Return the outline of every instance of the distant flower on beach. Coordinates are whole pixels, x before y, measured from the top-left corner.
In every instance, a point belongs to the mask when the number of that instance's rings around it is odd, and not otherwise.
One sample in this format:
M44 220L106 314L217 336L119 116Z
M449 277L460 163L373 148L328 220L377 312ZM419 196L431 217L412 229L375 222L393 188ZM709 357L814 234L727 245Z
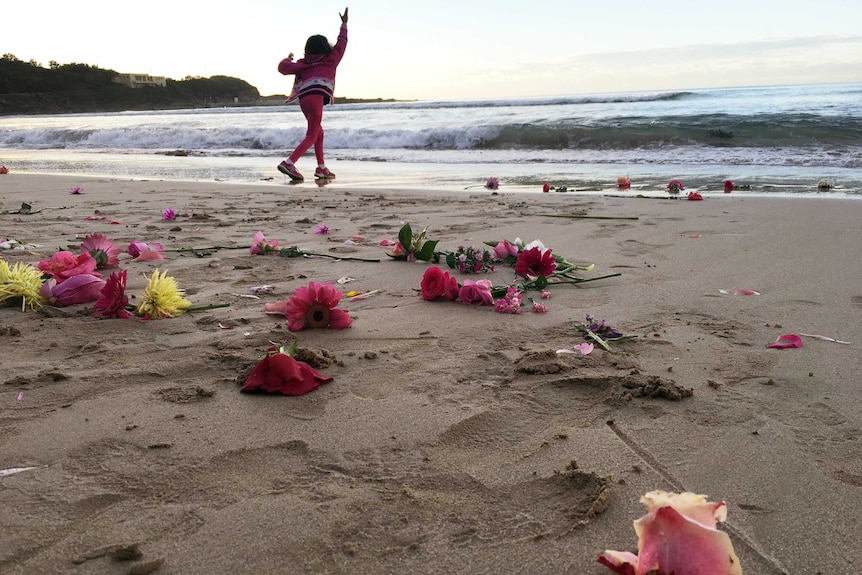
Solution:
M827 191L831 190L835 186L827 179L821 179L818 183L818 191Z
M596 343L607 351L611 351L609 344L610 342L622 339L626 336L616 328L605 323L605 320L597 321L592 314L586 314L585 319L585 323L577 325L576 329L581 332L586 341Z
M161 243L157 242L152 242L148 243L138 240L133 240L129 245L126 252L133 257L133 261L159 261L164 259L164 249Z
M141 301L136 310L137 314L147 319L159 319L178 316L182 314L191 306L191 302L183 298L184 292L179 288L175 279L167 275L167 271L159 273L159 269L155 269L141 297Z
M172 221L176 219L177 215L176 211L171 208L166 208L163 212L161 218L166 221Z
M127 278L127 270L111 273L105 284L101 290L100 295L95 304L93 316L97 317L126 319L132 317L131 313L127 311L128 299L125 293Z
M622 176L617 178L617 190L629 190L631 186L630 178L626 176Z
M557 266L556 261L550 249L543 249L539 246L535 246L529 249L526 249L519 254L515 266L515 273L519 275L531 277L548 276L555 271Z
M724 181L724 193L727 194L731 193L734 189L734 183L730 180L729 179Z
M266 356L257 363L247 378L240 392L247 392L259 391L294 396L302 395L315 389L323 382L332 381L332 377L321 374L304 362L296 360L292 355L296 350L297 339L286 351L283 345L276 348L271 348Z
M9 173L9 171L7 167L5 166L0 166L0 175L4 175Z
M350 327L352 320L347 311L336 308L342 296L341 292L332 286L311 281L307 286L298 287L295 294L289 297L285 313L290 331L297 331L309 327L314 328L329 327L333 329L342 329Z
M483 279L477 281L465 280L459 291L459 297L464 305L476 305L493 306L494 302L491 290L492 285L489 279Z
M795 348L802 347L803 343L802 339L797 334L786 334L778 336L775 341L768 345L769 348L782 349Z
M545 304L541 302L533 302L532 311L534 313L545 313L547 312L547 308Z
M546 290L543 289L541 293L541 299L548 299L552 296L551 295L550 291Z
M40 289L40 295L51 305L62 307L83 303L89 303L97 300L106 282L100 278L89 274L79 274L58 283L57 279L51 278L45 281Z
M52 255L52 257L38 262L37 267L45 274L52 276L56 281L59 284L74 276L81 275L90 275L99 276L95 271L97 264L96 260L87 252L76 255L68 251L59 251Z
M680 180L675 179L668 182L667 189L668 193L673 194L678 194L684 190L684 186Z
M75 195L80 195L84 194L84 189L78 186L74 186L76 187L72 187L69 191L70 194Z
M0 259L0 305L4 305L21 298L21 311L34 310L44 305L44 299L40 292L43 281L41 271L32 265L18 262L10 266L5 260Z
M110 238L100 233L95 233L86 237L80 246L81 251L89 253L95 260L97 269L115 268L119 266L119 257L120 250L113 242Z
M427 269L424 274L420 286L420 291L422 299L429 301L433 301L443 297L451 301L457 300L460 288L455 277L451 276L449 272L435 266Z
M543 193L547 193L549 192L551 187L549 183L547 182L546 181L543 185L542 190Z
M494 304L495 311L499 313L518 314L522 314L522 296L517 286L510 286L507 291L504 297L497 300Z
M658 490L647 493L639 500L646 506L648 513L635 522L635 530L638 536L638 554L607 550L599 556L598 562L623 575L646 575L650 573L660 573L665 574L742 575L742 569L728 534L716 528L717 523L725 521L727 513L725 502L710 503L705 496L687 492L678 494Z
M277 240L267 240L262 231L257 231L253 237L252 244L249 250L252 255L265 255L279 251L279 244Z
M316 223L314 233L317 234L321 235L325 235L330 233L330 229L325 223L321 222L317 224Z
M690 192L686 198L690 201L699 201L704 199L702 195L700 193L696 192Z
M494 177L490 177L486 182L484 186L488 189L493 190L497 190L499 187L499 182L498 178Z

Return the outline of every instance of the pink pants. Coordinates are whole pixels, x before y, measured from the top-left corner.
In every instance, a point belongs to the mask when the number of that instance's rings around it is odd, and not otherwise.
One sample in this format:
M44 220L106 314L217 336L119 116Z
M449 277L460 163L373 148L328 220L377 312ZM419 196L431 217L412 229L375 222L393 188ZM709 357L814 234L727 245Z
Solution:
M307 120L308 125L306 136L293 152L289 156L290 161L294 163L311 147L314 146L316 158L319 165L324 165L324 154L323 149L324 131L321 124L324 104L324 95L312 94L300 99L299 104L301 109Z

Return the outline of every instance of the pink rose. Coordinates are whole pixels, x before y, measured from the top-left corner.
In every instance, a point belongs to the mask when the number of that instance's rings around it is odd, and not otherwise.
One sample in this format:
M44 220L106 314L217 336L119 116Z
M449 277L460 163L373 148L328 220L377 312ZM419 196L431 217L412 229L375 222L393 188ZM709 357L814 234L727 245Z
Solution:
M465 280L459 292L459 296L462 302L466 305L481 305L494 306L493 297L491 293L491 281L484 279L479 281Z
M52 276L58 283L62 283L68 279L77 275L88 274L98 276L99 274L95 273L97 262L90 254L86 252L76 255L68 251L58 251L50 259L46 259L38 262L37 266L39 270Z
M495 258L502 260L506 259L508 256L517 257L519 250L518 246L514 245L507 241L503 240L496 245L494 249L494 254Z
M460 288L455 277L450 275L448 271L446 271L443 278L444 284L444 295L449 301L453 301L457 300L459 296Z
M62 307L82 303L96 302L101 295L101 290L106 285L106 281L87 273L70 277L61 283L52 278L43 283L40 294L47 299L50 304Z

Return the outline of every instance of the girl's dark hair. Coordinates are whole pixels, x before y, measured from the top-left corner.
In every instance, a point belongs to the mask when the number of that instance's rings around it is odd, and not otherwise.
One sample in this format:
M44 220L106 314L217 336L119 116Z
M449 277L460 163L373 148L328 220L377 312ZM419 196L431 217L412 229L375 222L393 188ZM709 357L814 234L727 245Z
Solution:
M326 37L321 35L314 35L309 37L305 46L305 55L320 55L329 56L331 53L333 48L329 43Z

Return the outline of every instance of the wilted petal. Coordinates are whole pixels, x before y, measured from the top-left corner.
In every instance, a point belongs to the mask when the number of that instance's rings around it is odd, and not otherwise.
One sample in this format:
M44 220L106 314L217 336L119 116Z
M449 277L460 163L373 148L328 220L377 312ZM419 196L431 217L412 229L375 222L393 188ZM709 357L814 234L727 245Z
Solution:
M771 343L768 347L778 349L802 347L803 343L801 338L798 335L792 334L779 335L775 342Z
M288 306L288 302L284 300L280 301L265 304L263 308L263 313L270 315L284 316Z
M102 288L105 286L105 281L97 277L90 275L76 275L55 286L52 290L52 294L51 300L54 304L62 307L76 304L93 302L100 298Z

